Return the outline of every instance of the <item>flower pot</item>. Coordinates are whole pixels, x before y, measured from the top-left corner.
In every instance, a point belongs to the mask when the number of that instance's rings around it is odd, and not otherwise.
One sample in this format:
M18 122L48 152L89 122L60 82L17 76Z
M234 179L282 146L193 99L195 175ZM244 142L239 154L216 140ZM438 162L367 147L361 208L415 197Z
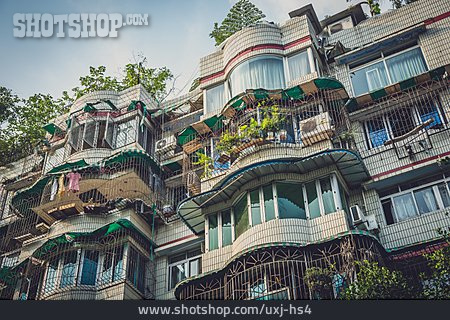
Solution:
M283 129L284 130L280 130L279 133L279 138L280 142L285 142L287 139L287 131Z

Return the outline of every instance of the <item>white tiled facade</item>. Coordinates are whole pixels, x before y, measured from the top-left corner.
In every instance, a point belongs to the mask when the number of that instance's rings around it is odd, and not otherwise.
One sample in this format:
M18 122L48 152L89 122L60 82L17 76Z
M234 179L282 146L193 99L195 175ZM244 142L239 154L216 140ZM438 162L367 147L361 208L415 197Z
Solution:
M214 115L191 108L210 87L227 82L230 74L240 63L261 55L271 55L284 58L285 70L288 57L303 51L307 52L311 72L295 79L287 79L285 89L297 86L305 88L321 77L335 78L342 84L349 98L354 97L348 64L340 64L339 59L366 49L413 28L423 28L417 39L429 71L443 66L447 70L440 81L441 89L435 91L442 104L442 114L447 120L445 128L429 135L430 149L410 157L398 157L398 151L391 145L372 150L367 147L364 124L370 115L383 107L381 103L360 104L358 110L350 111L342 104L342 112L348 131L353 134L354 146L350 148L368 177L356 187L349 184L341 166L335 158L333 164L322 165L320 155L345 150L347 146L337 146L331 138L306 146L271 145L267 144L247 149L225 170L202 179L200 195L188 194L187 189L180 189L181 198L171 204L172 210L184 203L199 207L201 226L195 225L180 210L170 219L165 219L161 207L152 222L135 210L116 207L106 214L96 215L85 212L53 223L45 233L33 236L16 246L6 241L17 228L13 226L24 219L17 207L14 214L1 215L0 226L1 263L9 255L18 253L17 265L31 258L34 253L49 240L72 233L91 233L120 219L129 221L138 233L152 243L151 251L144 254L152 275L147 277L145 293L128 279L114 285L86 290L79 286L47 296L38 294L44 284L37 284L36 299L170 299L199 297L187 292L196 286L211 285L212 298L229 298L230 284L224 283L242 261L270 250L292 252L295 248L304 255L305 261L313 256L313 248L344 241L348 237L359 237L373 243L377 253L385 257L439 242L440 238L437 229L450 226L449 206L402 221L388 222L380 199L385 190L407 182L416 176L420 178L441 174L442 180L450 185L448 168L437 165L436 160L450 155L450 95L448 86L450 46L448 42L450 31L450 4L445 0L419 0L401 8L362 21L352 28L343 30L326 38L327 44L332 45L339 41L347 51L331 59L324 56L323 35L307 15L294 17L282 24L263 23L243 29L229 38L212 53L200 59L200 87L194 91L163 104L164 108L180 107L202 116L202 120ZM54 149L41 157L34 155L0 169L2 198L11 190L15 197L28 190L41 178L48 177L51 170L63 164L84 160L89 167L99 165L103 161L136 149L141 155L151 150L139 140L140 120L145 115L142 110L127 110L132 101L140 101L150 109L157 109L157 102L139 85L120 92L105 91L90 93L76 100L71 107L70 114L62 116L54 121L67 133L65 139L49 140ZM304 185L328 177L333 185L333 196L339 207L335 211L314 219L281 219L275 205L276 218L250 227L237 237L235 215L231 217L232 243L213 249L209 247L209 217L232 208L242 195L256 188L285 181ZM67 122L73 115L81 113L87 103L109 100L118 110L107 110L108 115L98 121L107 121L112 113L120 124L122 118L136 119L133 143L117 148L86 148L73 152L68 142L72 128L68 127ZM186 157L180 145L172 150L174 155L155 152L149 156L161 167L162 188L186 188ZM164 127L158 113L147 117L146 124L157 140L167 136L177 136L195 121L185 114L179 119L174 116ZM306 161L313 158L315 168L304 173L297 169L283 170L281 165L270 171L258 171L258 164L289 160ZM348 208L356 205L362 209L363 216L375 216L376 228L361 230L353 222ZM13 283L11 293L2 292L8 298L20 299L22 283ZM180 172L165 169L160 160L163 156L167 164L179 163ZM184 269L184 275L178 274L181 282L173 289L173 278L177 273L177 266ZM195 251L202 252L199 266L189 254ZM168 198L153 197L155 207L166 203ZM339 189L348 194L346 209ZM29 212L25 214L34 214L31 225L41 221L37 214ZM208 192L216 194L209 198L200 196ZM226 196L217 191L217 186L221 186ZM104 102L97 107L107 109L108 105ZM260 177L257 172L271 172ZM33 167L40 164L41 168L34 171ZM220 284L213 288L214 279ZM232 192L227 189L230 184L234 188ZM143 200L140 195L133 200ZM218 237L223 235L221 226ZM172 132L174 127L182 127Z

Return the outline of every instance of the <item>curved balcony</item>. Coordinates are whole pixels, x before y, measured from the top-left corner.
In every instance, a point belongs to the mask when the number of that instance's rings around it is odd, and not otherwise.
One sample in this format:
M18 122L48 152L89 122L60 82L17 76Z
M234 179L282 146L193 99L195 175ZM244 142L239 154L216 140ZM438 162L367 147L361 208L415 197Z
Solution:
M275 244L264 247L256 247L251 250L243 252L238 256L234 256L222 269L196 277L187 279L179 283L175 290L175 296L181 300L209 300L214 299L237 300L274 300L317 299L336 299L345 285L354 281L354 276L356 269L355 261L367 260L381 262L383 250L373 238L362 235L348 234L326 243L304 246L296 245L289 243ZM309 286L308 278L309 270L317 268L330 268L329 286L327 290L316 290L314 286Z
M203 181L221 174L229 174L239 168L262 160L275 160L280 158L300 158L322 151L331 149L334 145L347 146L352 137L347 134L347 115L344 105L348 97L343 85L336 80L328 78L320 78L285 90L248 90L243 94L237 96L228 102L223 109L221 115L205 119L192 125L179 134L178 142L183 148L186 160L183 169L186 174L203 164L201 176ZM207 191L210 183L201 187L203 192ZM198 193L198 188L190 188L193 194ZM202 162L198 160L203 158Z

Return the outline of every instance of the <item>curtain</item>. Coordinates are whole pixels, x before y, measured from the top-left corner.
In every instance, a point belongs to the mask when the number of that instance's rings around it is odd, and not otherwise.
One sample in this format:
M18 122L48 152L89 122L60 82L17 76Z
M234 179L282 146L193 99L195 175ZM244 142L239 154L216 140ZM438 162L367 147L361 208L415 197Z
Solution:
M413 195L409 193L399 196L393 198L393 202L397 219L398 221L402 221L410 218L418 216L418 215L412 196Z
M210 114L218 112L223 108L226 102L225 100L224 85L225 84L222 84L206 90L206 95L205 114Z
M424 59L421 52L420 48L415 48L415 49L408 51L394 57L386 59L386 62L391 79L393 83L401 81L422 73L427 70Z
M432 189L431 187L429 188L424 189L414 192L414 194L420 214L436 211L438 208L437 203Z
M288 62L290 78L291 81L300 78L300 77L305 75L311 73L311 70L308 57L307 51L305 51L288 58Z
M388 79L386 70L383 62L379 62L356 71L351 72L351 79L355 97L381 88L388 85Z
M285 87L285 83L283 65L283 58L260 56L244 62L239 65L231 72L229 80L232 96L236 95L243 92L248 89L259 89L259 88L271 90L272 89L282 89Z
M320 184L322 193L322 197L325 213L326 214L331 213L336 211L334 200L333 193L331 185L330 178L328 178L320 180Z

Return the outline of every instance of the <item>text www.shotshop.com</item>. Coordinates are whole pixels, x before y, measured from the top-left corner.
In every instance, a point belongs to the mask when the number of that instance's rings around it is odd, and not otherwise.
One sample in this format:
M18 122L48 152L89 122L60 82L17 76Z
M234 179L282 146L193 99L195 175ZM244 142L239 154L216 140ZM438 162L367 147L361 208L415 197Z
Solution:
M271 315L281 317L285 315L310 315L312 311L309 305L299 306L289 304L285 307L282 303L278 306L268 305L263 304L260 306L238 306L234 307L224 306L214 306L209 304L206 306L195 305L197 306L187 306L183 304L180 306L148 306L138 307L138 314L141 315L219 315L225 318L229 315Z

